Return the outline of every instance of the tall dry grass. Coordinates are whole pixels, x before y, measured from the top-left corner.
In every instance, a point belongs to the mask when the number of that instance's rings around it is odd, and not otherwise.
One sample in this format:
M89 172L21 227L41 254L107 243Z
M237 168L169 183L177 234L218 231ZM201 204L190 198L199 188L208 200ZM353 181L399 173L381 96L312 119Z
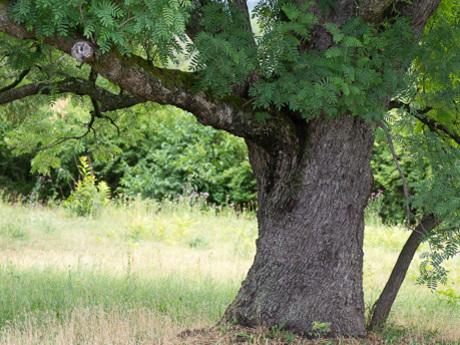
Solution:
M256 230L254 216L250 214L237 214L230 210L207 209L202 205L191 206L186 202L160 204L152 202L136 201L132 203L107 207L97 219L74 218L58 207L49 208L40 206L0 203L0 344L167 344L182 329L208 327L214 324L232 299L252 260ZM432 343L460 344L460 298L460 264L458 260L449 263L451 272L449 285L434 292L416 284L416 260L397 300L391 316L390 325L383 334L388 343L398 344L401 339L414 339L413 344ZM397 227L389 228L375 222L366 229L364 278L366 290L366 303L369 309L385 282L408 233Z

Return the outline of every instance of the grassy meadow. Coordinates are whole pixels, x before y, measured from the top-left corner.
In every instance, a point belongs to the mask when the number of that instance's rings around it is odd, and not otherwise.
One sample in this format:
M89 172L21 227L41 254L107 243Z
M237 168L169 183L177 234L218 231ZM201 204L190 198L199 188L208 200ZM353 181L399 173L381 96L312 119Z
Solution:
M187 329L201 329L213 326L234 296L252 260L256 235L256 223L253 214L239 214L229 209L207 209L184 202L158 203L142 201L135 201L129 204L107 206L95 219L74 217L61 207L48 207L33 205L0 203L0 345L71 344L87 345L112 344L181 344L177 334ZM460 344L460 260L449 262L450 272L449 286L442 286L435 292L416 284L417 271L415 262L394 307L389 325L383 333L375 336L384 344ZM377 297L407 236L408 232L396 227L385 227L376 222L369 221L366 229L364 277L367 309ZM261 344L282 343L248 334L244 339L248 343ZM217 344L225 342L217 338L213 341L195 343ZM332 344L328 339L317 343Z

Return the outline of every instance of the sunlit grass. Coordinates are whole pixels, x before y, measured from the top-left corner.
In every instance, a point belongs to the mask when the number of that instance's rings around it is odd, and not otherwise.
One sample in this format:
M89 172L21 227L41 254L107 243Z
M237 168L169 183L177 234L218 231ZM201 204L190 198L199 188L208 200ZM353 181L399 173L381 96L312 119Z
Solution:
M110 206L96 219L75 218L59 207L49 208L38 206L0 203L0 344L166 344L182 329L207 327L214 325L234 296L252 260L256 230L254 215L238 214L230 210L204 209L202 205L190 206L187 202L158 204L153 202L136 201L128 205ZM445 294L435 293L422 286L416 285L416 260L393 309L390 328L384 333L388 340L397 339L404 331L414 338L430 337L455 344L460 338L460 306L458 301ZM375 222L366 229L364 275L366 291L366 303L369 308L378 295L408 234L404 229L384 227ZM460 262L450 262L451 273L450 286L439 288L460 294Z

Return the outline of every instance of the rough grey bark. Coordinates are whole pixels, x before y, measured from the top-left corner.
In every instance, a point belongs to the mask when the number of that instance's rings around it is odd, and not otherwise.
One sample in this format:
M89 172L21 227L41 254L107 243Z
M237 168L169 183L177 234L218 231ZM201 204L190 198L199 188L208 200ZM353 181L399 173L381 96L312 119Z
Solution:
M435 11L440 4L441 0L415 0L411 1L401 1L396 3L396 7L398 7L398 11L403 15L411 18L412 22L412 26L415 33L419 35L422 33L425 26L428 20Z
M271 154L257 146L249 143L250 160L258 182L258 211L259 235L254 262L235 300L225 313L224 320L248 326L280 326L300 334L310 335L313 322L330 322L331 335L361 336L365 335L362 277L363 251L363 213L371 189L372 179L369 163L371 154L373 134L371 126L356 118L345 116L334 120L317 119L307 124L300 152L292 156L290 148Z
M432 215L425 215L422 219L419 224L412 232L405 244L401 252L389 278L380 296L374 305L372 311L371 319L368 326L368 330L377 330L384 325L388 318L393 304L404 280L411 263L418 248L422 242L424 237L440 223L438 219Z

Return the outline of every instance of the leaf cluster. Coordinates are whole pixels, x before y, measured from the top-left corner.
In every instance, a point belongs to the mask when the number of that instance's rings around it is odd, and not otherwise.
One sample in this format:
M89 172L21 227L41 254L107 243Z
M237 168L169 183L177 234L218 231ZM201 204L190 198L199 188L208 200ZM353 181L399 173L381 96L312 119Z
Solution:
M378 29L363 22L358 19L350 21L340 28L330 22L324 25L333 40L332 46L324 51L309 50L308 39L317 21L313 14L305 16L297 7L287 6L282 9L289 21L275 24L260 40L260 60L264 62L262 72L264 77L251 90L255 106L261 108L274 107L278 109L286 108L300 113L307 120L320 115L337 116L344 113L348 113L368 119L378 119L382 116L388 95L394 94L405 88L407 82L403 73L409 65L415 51L409 23L401 19L391 25Z
M257 52L252 32L244 29L247 23L241 11L233 5L222 2L212 2L203 9L202 30L188 47L187 52L191 62L191 69L200 72L201 79L200 87L211 92L218 97L224 97L233 92L232 86L244 83L257 66Z
M333 116L348 113L368 119L379 119L384 114L389 95L396 95L407 87L408 80L405 73L418 52L409 22L401 18L391 23L385 23L377 27L368 24L359 19L353 19L340 27L331 23L320 24L317 15L289 2L276 2L264 1L256 7L255 14L261 29L261 35L256 37L244 27L241 14L225 3L216 2L206 7L202 20L203 30L194 41L193 49L189 50L193 69L200 71L202 79L202 87L217 97L230 95L233 85L242 85L254 76L256 81L251 84L249 95L253 108L259 111L288 109L299 113L307 120L322 114ZM332 40L326 50L316 49L310 46L310 37L323 29Z
M24 25L30 30L34 30L39 39L56 35L64 37L71 37L78 34L97 43L101 53L105 53L115 46L121 53L130 53L139 46L149 45L153 53L162 58L171 57L178 48L178 38L184 37L185 23L188 16L187 8L190 1L182 0L71 0L67 1L55 0L18 0L10 7L10 12L14 20Z

